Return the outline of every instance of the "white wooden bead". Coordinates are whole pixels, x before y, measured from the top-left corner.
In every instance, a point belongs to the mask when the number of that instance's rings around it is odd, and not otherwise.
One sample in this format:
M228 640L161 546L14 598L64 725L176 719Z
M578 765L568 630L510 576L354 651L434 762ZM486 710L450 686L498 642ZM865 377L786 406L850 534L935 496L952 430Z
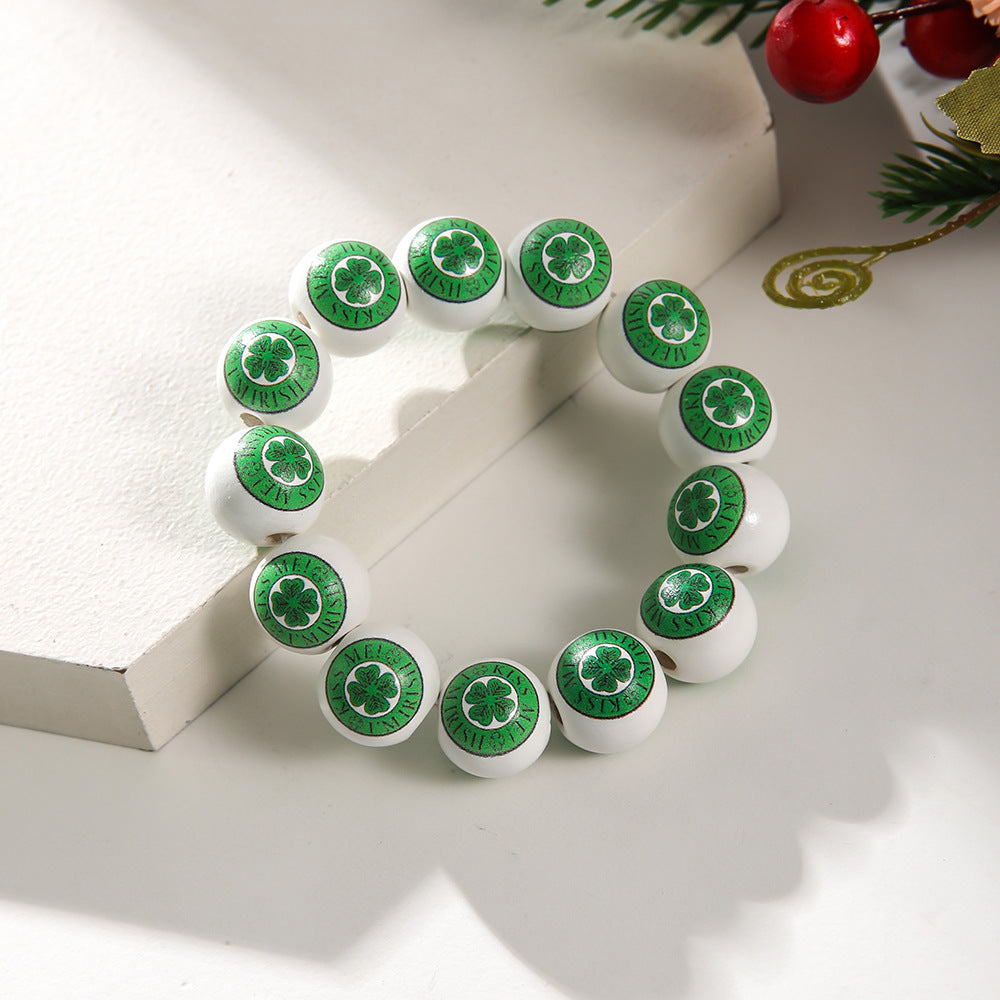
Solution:
M653 733L663 716L667 700L667 685L653 650L642 639L620 630L598 629L581 635L568 644L553 661L548 676L548 686L557 723L568 740L583 749L598 753L622 752L641 743Z
M257 565L251 579L249 591L251 610L259 626L277 643L296 652L318 654L327 652L349 631L364 621L370 609L371 591L368 571L349 547L337 540L320 534L304 534L292 537L268 553Z
M230 435L217 447L208 464L205 481L206 498L211 511L222 528L233 536L258 546L277 543L286 535L307 531L318 517L322 504L324 485L324 473L319 457L309 443L294 431L272 425L259 425Z
M265 318L243 327L234 334L222 349L217 366L217 385L223 405L229 412L249 425L279 421L283 427L295 430L303 429L319 417L329 401L332 384L332 367L327 349L308 331L283 318Z
M405 282L409 312L425 324L440 330L453 331L471 330L485 323L501 304L505 287L504 255L496 240L486 229L474 222L460 217L439 217L422 222L409 231L400 242L393 256L393 263Z
M683 469L693 469L719 461L734 463L763 458L771 450L777 431L777 414L771 397L761 382L751 373L733 366L715 365L703 368L672 386L663 399L659 412L658 429L664 447L671 460Z
M366 623L343 637L320 673L318 694L321 710L331 726L347 739L364 746L390 746L408 740L436 703L440 685L437 661L426 643L410 631L399 626Z
M406 289L394 265L382 251L366 242L351 240L324 243L310 251L295 268L290 281L289 302L294 316L320 336L331 353L341 356L358 356L370 353L385 345L400 328L406 313Z
M710 349L710 324L708 314L699 298L683 284L665 279L651 279L635 285L622 294L615 294L601 316L597 332L597 346L603 362L613 377L626 386L641 392L663 392L686 374L705 363Z
M727 465L717 464L699 469L680 482L670 501L667 519L669 540L681 559L710 559L733 574L754 574L770 566L783 550L789 534L790 518L787 500L777 483L762 470L746 464Z
M443 688L438 716L438 739L443 752L456 766L475 776L491 778L511 776L525 769L537 760L549 740L551 725L550 705L544 686L529 669L512 660L495 660L474 663L458 671Z
M653 648L669 677L688 682L710 682L729 674L739 666L750 652L756 637L757 615L753 599L744 584L719 567L704 563L688 563L668 570L651 583L642 597L637 622L637 634Z
M518 234L509 246L507 264L507 299L515 314L528 325L538 330L562 331L580 328L598 316L611 297L612 259L607 243L592 227L573 219L551 219L528 226Z

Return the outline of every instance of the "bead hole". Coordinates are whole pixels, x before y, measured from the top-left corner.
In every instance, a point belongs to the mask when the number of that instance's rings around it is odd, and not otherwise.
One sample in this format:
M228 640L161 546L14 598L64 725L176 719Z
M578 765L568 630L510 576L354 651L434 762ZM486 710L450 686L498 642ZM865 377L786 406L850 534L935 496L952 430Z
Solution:
M267 536L264 540L264 544L267 546L280 544L292 537L294 533L288 532L290 533L277 533Z
M251 427L263 425L263 422L257 415L245 412L240 414L240 418L246 426Z
M295 318L298 324L307 330L311 328L307 319L301 311L295 311Z
M655 655L661 666L666 671L676 671L677 667L676 663L664 652L658 650L655 651Z
M741 575L749 572L749 567L744 565L727 566L727 571L732 575Z
M549 701L551 712L557 723L561 726L562 722L561 716L554 700L550 694L548 698Z

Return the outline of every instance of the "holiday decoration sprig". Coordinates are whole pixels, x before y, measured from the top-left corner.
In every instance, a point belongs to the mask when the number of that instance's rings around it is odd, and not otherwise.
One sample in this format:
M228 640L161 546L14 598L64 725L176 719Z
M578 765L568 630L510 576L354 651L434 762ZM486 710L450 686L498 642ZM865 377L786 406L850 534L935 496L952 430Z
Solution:
M818 104L846 99L863 84L876 65L880 49L879 35L898 20L905 23L905 45L917 64L932 74L962 80L975 68L990 65L1000 54L1000 41L978 7L993 8L1000 0L947 0L733 0L617 0L606 9L606 0L585 0L585 8L605 8L608 18L618 19L628 16L644 30L651 31L675 14L684 20L677 34L689 35L718 13L722 23L704 41L711 45L727 37L750 15L767 15L767 24L749 43L753 48L764 44L767 64L777 83L795 97ZM545 6L552 6L562 0L541 0ZM882 2L882 10L870 10Z
M795 97L817 104L845 99L859 89L875 67L880 53L879 33L895 20L905 21L905 43L918 64L932 74L965 80L938 99L938 106L957 126L953 135L924 124L946 144L914 142L921 155L899 154L880 171L884 187L871 193L880 200L883 217L903 215L908 223L928 217L934 231L898 243L823 247L792 253L778 260L762 281L764 290L776 303L801 308L826 308L856 299L872 285L872 266L889 255L933 242L963 227L979 226L1000 204L1000 40L984 18L1000 0L974 0L974 7L964 0L899 0L891 8L869 13L876 0L650 0L619 0L606 15L614 19L630 15L648 31L678 11L691 12L679 33L688 35L717 12L725 11L726 19L705 41L718 43L752 13L772 13L767 26L750 44L764 44L767 64L776 82ZM606 0L585 0L588 8L602 7ZM561 0L542 0L548 7Z
M782 8L786 0L620 0L607 12L606 17L617 19L630 15L645 30L654 30L673 14L680 12L688 18L678 32L682 35L691 34L717 12L724 11L727 19L705 40L707 44L715 44L730 34L751 14L765 14L772 15ZM751 47L758 47L764 43L767 30L766 26L749 43ZM604 6L607 0L586 0L585 7L590 8ZM858 0L859 5L865 10L869 10L877 0ZM543 0L544 6L552 6L561 0Z

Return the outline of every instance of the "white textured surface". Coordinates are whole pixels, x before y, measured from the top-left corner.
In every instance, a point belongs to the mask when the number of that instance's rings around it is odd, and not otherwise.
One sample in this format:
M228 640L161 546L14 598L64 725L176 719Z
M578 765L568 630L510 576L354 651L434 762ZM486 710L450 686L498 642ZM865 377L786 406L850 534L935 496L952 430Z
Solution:
M766 109L736 43L708 50L696 43L675 46L665 61L660 38L625 37L621 27L570 9L547 12L535 0L350 4L282 2L13 2L0 11L0 92L8 139L0 194L4 343L20 360L0 369L0 391L8 430L2 500L3 599L0 603L0 650L122 670L194 612L248 561L252 550L227 538L209 521L200 486L206 457L231 427L216 397L212 371L218 346L243 322L282 311L287 275L302 252L334 231L356 233L390 250L413 221L443 210L462 211L494 227L503 244L526 219L558 209L590 218L619 250L758 130ZM492 357L511 332L463 339L413 327L385 352L340 363L331 408L311 436L337 483L361 469L420 415L466 381L482 350Z

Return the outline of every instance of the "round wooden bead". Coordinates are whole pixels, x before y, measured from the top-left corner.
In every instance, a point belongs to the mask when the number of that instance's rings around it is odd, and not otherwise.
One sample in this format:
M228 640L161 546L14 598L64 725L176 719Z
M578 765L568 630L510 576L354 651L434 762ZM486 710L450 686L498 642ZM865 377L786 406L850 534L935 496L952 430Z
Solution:
M418 636L399 626L365 624L346 635L334 650L319 679L319 702L325 718L336 731L351 741L364 746L389 746L403 742L411 736L436 702L440 685L437 661L429 648Z
M251 579L249 591L251 609L256 621L272 640L293 651L312 654L326 653L343 636L367 617L371 601L371 590L368 571L349 547L339 541L320 534L304 534L292 537L272 550L257 564Z
M703 368L672 386L665 396L660 408L658 426L661 440L668 455L681 468L692 469L718 461L745 462L763 457L771 450L777 431L777 415L771 397L761 382L749 372L733 366L716 365Z
M609 300L611 291L612 259L607 244L597 231L582 222L569 219L551 219L527 227L509 244L507 265L507 298L512 309L523 322L537 330L564 331L582 327L599 315Z
M757 616L753 599L742 582L717 566L704 563L689 563L669 569L650 584L641 600L637 623L638 634L652 647L669 677L688 682L707 682L721 678L736 669L748 655L756 638Z
M302 259L293 271L289 291L289 302L294 316L320 336L331 353L342 356L358 356L370 353L385 345L401 326L406 312L406 291L398 272L389 258L379 249L364 241L333 241L315 248Z
M217 370L217 383L224 408L249 425L280 420L282 426L295 430L301 430L320 417L329 400L332 383L332 369L328 352L308 331L284 318L266 318L242 327L227 343L220 354Z
M424 323L437 329L452 331L471 330L485 323L501 304L505 286L504 256L494 237L477 223L458 217L441 217L422 222L403 237L393 256L393 262L405 282L409 312Z
M510 660L494 660L474 663L460 670L443 688L438 716L438 739L443 752L456 766L475 776L493 778L510 776L527 768L541 755L550 737L551 717L548 696L543 685L533 673L522 665Z
M790 520L788 503L781 489L770 476L754 466L717 464L701 468L682 481L670 500L667 522L669 539L680 558L708 558L733 574L754 574L766 568L782 553L789 533Z
M258 425L247 430L239 431L225 439L214 452L207 467L205 485L207 503L220 526L233 536L258 546L273 544L283 540L284 536L308 530L318 517L323 502L324 474L319 457L309 443L294 431L272 425Z
M626 386L641 392L664 392L680 378L707 360L710 344L710 324L708 315L699 298L683 284L665 279L654 279L637 284L623 294L614 296L601 316L597 332L597 346L603 362L613 377Z
M636 746L653 733L663 716L667 699L667 684L653 651L642 639L620 630L602 629L585 633L569 643L553 661L548 676L548 686L557 723L568 740L583 749L598 753L620 752Z

